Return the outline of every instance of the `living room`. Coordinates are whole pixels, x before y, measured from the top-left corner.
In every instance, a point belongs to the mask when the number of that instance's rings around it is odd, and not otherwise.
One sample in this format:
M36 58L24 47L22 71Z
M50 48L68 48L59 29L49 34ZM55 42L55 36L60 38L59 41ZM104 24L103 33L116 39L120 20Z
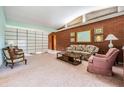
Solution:
M31 86L38 87L124 87L123 80L124 76L123 72L124 44L123 40L124 40L124 6L111 6L107 7L89 6L0 6L0 20L1 18L0 27L0 65L1 63L0 72L0 86L9 87L33 87ZM16 59L15 56L17 51L21 52L21 58L23 59L24 65L22 62L16 63L20 57ZM8 52L10 56L7 60L8 55L7 52ZM15 59L11 59L11 56L15 58ZM12 51L11 50L14 47Z

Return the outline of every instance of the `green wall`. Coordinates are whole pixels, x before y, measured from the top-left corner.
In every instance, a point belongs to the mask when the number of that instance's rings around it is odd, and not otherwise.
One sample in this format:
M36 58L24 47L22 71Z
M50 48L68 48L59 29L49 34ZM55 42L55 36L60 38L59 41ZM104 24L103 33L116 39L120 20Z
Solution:
M22 28L35 29L43 30L49 32L55 32L57 30L46 26L40 25L35 25L22 23L8 19L7 18L6 24L10 26L13 26L18 28Z
M46 26L40 25L27 24L14 21L15 20L6 19L6 15L4 14L4 10L2 6L0 6L0 67L3 61L2 60L2 49L4 46L5 40L4 36L5 38L4 31L5 33L5 28L6 26L10 26L18 28L34 29L42 30L48 32L56 32L57 30Z
M5 17L4 13L3 8L4 7L0 6L0 67L2 63L2 50L1 50L4 46L4 36L5 28L6 20L5 22Z

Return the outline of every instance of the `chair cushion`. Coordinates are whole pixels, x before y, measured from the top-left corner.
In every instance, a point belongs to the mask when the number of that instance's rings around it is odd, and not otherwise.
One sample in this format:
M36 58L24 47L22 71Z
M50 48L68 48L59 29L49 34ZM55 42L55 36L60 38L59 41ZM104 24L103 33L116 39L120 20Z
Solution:
M19 61L24 61L24 59L22 58L17 59L13 60L14 63L21 62ZM12 60L7 60L8 63L12 63Z
M9 52L11 57L14 58L16 57L15 53L13 48L9 48Z

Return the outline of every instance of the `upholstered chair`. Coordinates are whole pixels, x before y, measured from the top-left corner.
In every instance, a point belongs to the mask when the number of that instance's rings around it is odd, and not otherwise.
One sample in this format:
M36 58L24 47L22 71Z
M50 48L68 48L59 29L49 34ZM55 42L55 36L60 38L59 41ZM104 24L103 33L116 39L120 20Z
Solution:
M11 64L11 68L13 68L14 64L20 62L25 62L23 63L27 64L27 60L25 58L24 53L22 49L14 48L6 47L8 48L3 48L2 51L3 49L4 59L5 63L6 61L6 66L9 64Z
M110 48L106 54L106 55L99 54L93 55L88 59L89 63L88 64L87 71L90 72L98 74L106 75L111 76L112 74L112 67L114 64L116 60L116 58L119 52L119 49L115 48Z

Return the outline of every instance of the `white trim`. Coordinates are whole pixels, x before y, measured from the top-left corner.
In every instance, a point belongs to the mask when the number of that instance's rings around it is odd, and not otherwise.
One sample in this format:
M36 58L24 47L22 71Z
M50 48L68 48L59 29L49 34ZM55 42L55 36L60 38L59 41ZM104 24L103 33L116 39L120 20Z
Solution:
M78 25L70 27L64 28L60 30L56 30L59 31L70 29L73 28L80 26L86 25L92 23L98 22L104 20L116 17L124 15L124 12L119 12L117 13L113 13L115 14L108 15L95 19L90 20L81 24L82 25Z
M49 34L51 32L44 30L38 29L28 28L15 26L6 24L6 26L4 27L8 28L12 28L25 30L38 31L40 31L45 32Z

